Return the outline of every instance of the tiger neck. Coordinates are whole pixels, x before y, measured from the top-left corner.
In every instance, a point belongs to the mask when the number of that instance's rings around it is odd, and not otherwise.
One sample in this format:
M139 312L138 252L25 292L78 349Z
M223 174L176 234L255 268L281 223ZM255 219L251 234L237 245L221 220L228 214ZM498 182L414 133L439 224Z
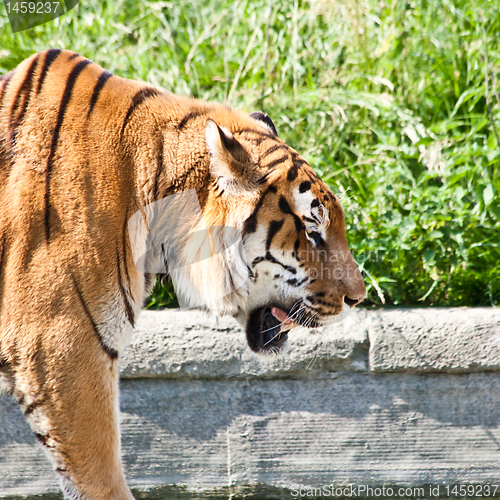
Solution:
M134 144L135 182L135 188L138 205L144 207L171 195L194 189L202 208L205 204L208 197L211 182L209 169L210 159L206 147L204 130L190 129L180 131L169 121L165 121L158 126L159 120L153 120L154 128L146 125L140 134L141 140L139 144Z
M210 174L210 158L206 142L205 124L215 108L198 101L170 96L160 96L148 108L148 116L143 116L141 121L136 122L141 130L130 136L133 146L133 154L135 166L135 179L137 206L136 210L173 195L194 189L206 223L210 225L229 225L237 228L244 219L250 215L252 203L252 196L227 199L223 196L217 196L213 188L213 180ZM179 106L178 98L184 101ZM187 125L181 125L187 121Z

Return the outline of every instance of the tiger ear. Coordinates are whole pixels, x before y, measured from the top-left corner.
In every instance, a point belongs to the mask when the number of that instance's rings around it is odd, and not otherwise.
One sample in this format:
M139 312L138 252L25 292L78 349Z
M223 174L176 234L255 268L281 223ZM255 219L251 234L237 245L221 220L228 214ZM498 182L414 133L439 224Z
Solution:
M210 156L210 170L216 179L220 189L236 194L257 189L257 183L258 175L255 167L252 163L248 154L241 144L236 140L229 130L218 126L212 119L208 119L206 125L206 140L207 146Z
M260 111L256 111L258 112L253 112L249 115L253 118L263 123L269 131L277 137L278 137L278 134L274 124L271 119L268 115Z

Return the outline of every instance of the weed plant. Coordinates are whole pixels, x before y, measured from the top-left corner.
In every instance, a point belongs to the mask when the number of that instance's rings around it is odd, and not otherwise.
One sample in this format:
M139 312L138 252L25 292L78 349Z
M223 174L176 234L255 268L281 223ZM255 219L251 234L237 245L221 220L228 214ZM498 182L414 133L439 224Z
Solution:
M0 72L8 71L35 51L51 47L71 48L121 76L142 80L181 94L219 101L248 111L263 110L273 118L281 137L301 153L344 202L349 241L354 255L365 274L368 291L367 305L500 305L500 94L500 8L497 1L433 0L317 0L303 1L239 0L105 1L87 0L65 17L35 29L12 35L4 8L0 4ZM172 288L158 283L147 305L158 307L176 304Z

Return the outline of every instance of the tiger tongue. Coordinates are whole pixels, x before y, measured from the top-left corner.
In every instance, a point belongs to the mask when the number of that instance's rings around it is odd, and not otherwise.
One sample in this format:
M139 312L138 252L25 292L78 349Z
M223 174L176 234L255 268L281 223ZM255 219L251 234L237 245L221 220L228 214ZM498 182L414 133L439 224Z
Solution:
M272 315L282 323L286 323L284 322L290 323L289 319L287 322L287 315L285 312L278 308L273 307L271 310Z

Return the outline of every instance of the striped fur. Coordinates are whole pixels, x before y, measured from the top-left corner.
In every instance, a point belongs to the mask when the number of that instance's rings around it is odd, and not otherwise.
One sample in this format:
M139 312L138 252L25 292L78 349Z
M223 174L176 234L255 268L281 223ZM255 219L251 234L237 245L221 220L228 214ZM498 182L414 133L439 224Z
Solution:
M198 219L184 209L186 231L180 236L182 251L168 262L180 296L218 314L232 314L244 325L250 348L266 355L282 352L288 330L294 325L317 326L342 315L366 295L363 283L347 245L342 207L337 199L296 152L279 139L270 117L260 112L249 115L221 106L179 96L111 74L75 52L52 49L32 56L0 79L0 377L16 398L59 477L66 499L132 499L121 468L118 405L118 358L126 343L155 276L134 265L134 248L146 244L146 235L131 235L128 222L135 213L144 214L148 206L173 194L195 190L204 218ZM244 252L226 242L222 227L237 229L241 235ZM201 259L200 251L211 247L211 258ZM205 234L202 243L194 235Z
M37 55L32 61L30 65L23 81L19 88L11 108L10 125L11 123L10 138L11 147L15 146L17 130L25 115L31 96L34 73L37 67L39 58Z

